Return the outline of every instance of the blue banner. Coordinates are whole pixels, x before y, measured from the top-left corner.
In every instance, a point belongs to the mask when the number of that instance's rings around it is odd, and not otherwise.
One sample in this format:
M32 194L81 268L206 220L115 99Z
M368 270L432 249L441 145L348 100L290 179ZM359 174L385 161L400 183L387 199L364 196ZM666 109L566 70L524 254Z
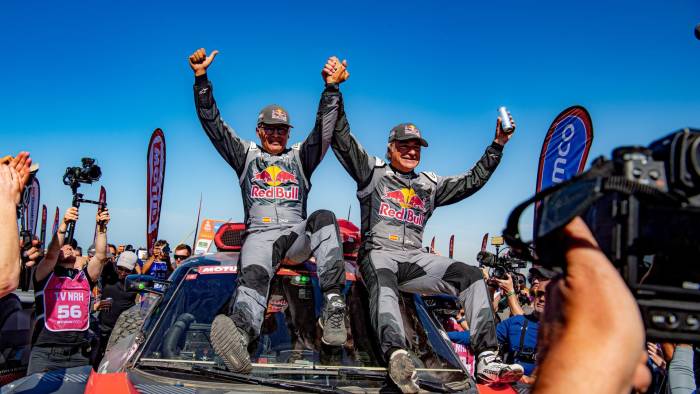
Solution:
M545 137L542 147L538 169L536 193L554 185L565 181L580 173L584 170L589 152L593 141L593 128L591 119L587 110L581 106L572 106L561 112L552 123ZM539 205L538 204L535 211L534 224L538 222Z

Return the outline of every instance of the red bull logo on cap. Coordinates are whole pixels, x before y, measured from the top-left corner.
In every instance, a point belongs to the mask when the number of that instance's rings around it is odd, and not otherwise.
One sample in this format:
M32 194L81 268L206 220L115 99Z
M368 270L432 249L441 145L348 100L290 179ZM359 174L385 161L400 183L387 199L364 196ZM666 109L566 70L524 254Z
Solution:
M425 221L425 217L423 213L425 210L425 202L415 192L412 188L401 188L403 189L385 192L383 198L392 202L400 207L400 209L396 209L386 202L381 202L379 209L379 215L390 218L396 219L400 221L412 223L422 227Z
M289 119L285 111L280 108L273 108L271 113L271 117L274 119L280 120L285 122Z
M261 181L271 187L261 187L254 182L251 191L251 198L268 199L299 200L299 190L298 186L283 187L280 185L289 184L298 184L297 176L275 165L266 168L259 172L253 174L253 181Z
M407 124L404 129L404 132L407 134L414 135L420 137L420 135L419 131L415 125L411 124Z

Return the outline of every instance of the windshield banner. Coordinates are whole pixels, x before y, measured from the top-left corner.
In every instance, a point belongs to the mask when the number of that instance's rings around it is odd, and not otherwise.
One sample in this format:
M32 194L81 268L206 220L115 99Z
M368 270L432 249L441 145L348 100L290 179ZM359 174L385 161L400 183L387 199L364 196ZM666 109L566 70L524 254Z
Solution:
M25 230L29 231L32 236L36 236L36 229L38 221L39 213L40 191L40 185L37 178L33 177L31 185L29 186L27 202L25 206Z
M52 228L52 238L54 234L55 235L58 229L59 223L59 209L60 208L56 207L54 221Z
M225 221L221 220L204 219L200 227L199 232L195 246L194 251L195 255L207 253L208 252L215 237L216 233L222 224L226 223Z
M588 155L593 139L593 130L592 121L587 110L581 106L572 106L561 112L555 119L550 126L543 143L540 156L536 187L536 193L569 179L582 172L585 167ZM536 227L540 207L538 203L535 208L533 232Z
M149 143L147 157L147 245L149 254L153 253L153 248L158 236L158 230L160 218L163 193L165 171L166 159L165 138L161 129L156 129L153 133Z
M40 240L42 247L45 247L45 242L47 223L47 209L46 205L42 205L42 222L40 230Z

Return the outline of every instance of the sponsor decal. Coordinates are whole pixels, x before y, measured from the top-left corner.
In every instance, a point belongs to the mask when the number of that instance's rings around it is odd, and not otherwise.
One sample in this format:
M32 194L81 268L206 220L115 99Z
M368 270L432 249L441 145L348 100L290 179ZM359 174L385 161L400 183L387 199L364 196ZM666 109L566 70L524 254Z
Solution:
M416 126L412 124L409 124L405 126L404 131L407 134L418 136L420 136L420 135L419 131Z
M271 218L269 217L263 217L262 220L263 223L269 223L271 222Z
M166 152L164 135L161 129L156 129L153 133L149 143L147 157L147 245L149 253L152 253L154 244L157 240L162 201L166 159Z
M273 108L272 110L271 117L274 119L280 120L286 122L288 119L287 113L283 110L280 108Z
M421 227L425 224L425 215L424 215L426 203L415 192L412 188L402 188L402 189L385 192L383 198L399 206L401 209L396 209L386 202L382 202L379 207L379 215L385 217L399 220L403 222L412 223Z
M185 278L185 280L196 280L198 276L198 274L194 273L192 274L187 274Z
M392 235L394 234L390 235L389 234L389 239L393 241L398 241L399 239L400 238L396 235Z
M202 266L197 268L200 275L213 274L233 274L237 273L237 266Z
M259 172L253 173L253 181L267 185L268 187L259 185L254 182L250 192L250 196L255 199L269 199L288 200L299 201L299 186L281 186L284 185L298 185L297 177L293 174L276 165L272 165Z

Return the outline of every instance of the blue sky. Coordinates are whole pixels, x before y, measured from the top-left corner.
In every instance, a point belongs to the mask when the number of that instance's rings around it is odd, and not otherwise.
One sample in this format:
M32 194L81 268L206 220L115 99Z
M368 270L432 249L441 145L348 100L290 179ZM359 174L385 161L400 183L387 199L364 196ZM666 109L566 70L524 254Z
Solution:
M700 42L693 37L693 27L700 22L700 4L696 1L650 2L629 1L584 3L503 1L496 3L403 1L399 2L273 2L256 3L99 1L31 2L11 0L3 4L0 33L4 54L0 69L5 81L0 101L2 151L8 154L27 149L41 165L42 203L64 210L70 203L70 191L60 181L65 169L87 155L98 158L113 217L109 241L145 245L145 161L148 138L155 127L163 128L167 143L167 163L160 235L174 244L182 240L191 242L200 192L204 197L203 217L239 220L243 217L239 187L232 171L218 155L199 126L193 107L192 75L185 58L198 47L221 50L209 73L223 117L245 138L253 138L257 110L274 101L288 108L294 121L293 142L303 139L312 125L322 83L319 72L329 54L348 59L352 78L342 87L353 132L371 153L382 155L389 128L406 120L416 123L430 142L419 168L445 175L466 171L476 161L493 137L497 106L508 105L519 126L494 177L482 191L459 204L439 209L426 227L425 244L436 234L438 248L445 254L450 233L456 234L456 257L472 263L484 232L499 233L511 208L533 193L540 145L550 123L563 108L580 103L590 111L596 132L590 159L625 144L644 144L684 126L700 126ZM360 220L354 185L331 153L314 175L309 209L329 208L344 218L352 206L351 220ZM92 236L94 207L86 206L76 236L84 244ZM83 187L86 196L96 198L99 187Z

